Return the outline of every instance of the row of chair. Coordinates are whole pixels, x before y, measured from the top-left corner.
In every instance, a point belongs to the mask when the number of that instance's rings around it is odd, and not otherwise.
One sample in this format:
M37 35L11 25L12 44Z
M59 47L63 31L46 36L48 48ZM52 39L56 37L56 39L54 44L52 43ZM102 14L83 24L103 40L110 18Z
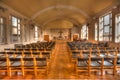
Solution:
M75 66L76 72L77 77L80 71L81 72L87 72L90 77L91 73L91 72L96 71L100 72L102 76L104 73L104 71L108 70L112 70L112 74L115 75L116 75L117 71L120 67L120 57L115 57L117 58L113 57L115 58L110 57L100 58L94 58L96 57L92 58L88 57L90 58L76 58L76 65L75 63L76 68Z
M34 58L36 57L30 58L11 58L5 57L7 58L0 58L0 72L4 72L8 74L7 75L11 77L13 72L21 72L24 77L25 73L26 72L30 71L34 72L34 75L37 76L38 74L38 72L45 71L46 74L48 74L49 62L48 63L47 58Z
M92 71L97 71L101 72L101 76L102 74L103 76L104 70L109 69L113 71L113 74L117 74L116 73L118 69L119 67L120 69L120 48L116 47L110 47L100 46L96 44L89 43L85 43L81 42L83 43L77 42L78 43L74 42L68 42L69 49L70 51L71 59L74 63L76 71L77 76L79 72L83 72L84 71L88 73L88 75L90 75Z
M38 43L34 43L23 45L22 49L23 48L53 48L55 44L55 42L36 42Z
M4 57L15 58L22 58L20 57L25 58L29 58L34 57L38 58L38 57L51 59L52 55L52 52L50 51L45 51L47 52L41 51L37 52L39 51L36 52L35 50L34 52L28 51L22 52L24 51L11 51L9 52L0 52L0 58L6 58Z
M48 49L40 48L5 48L4 51L52 51L52 48L46 48Z
M85 50L82 50L78 51L71 51L71 55L70 53L72 60L75 60L75 58L79 57L83 58L81 57L120 57L120 50L118 51L114 50L116 51L113 50L109 51L111 50L99 51L95 51Z

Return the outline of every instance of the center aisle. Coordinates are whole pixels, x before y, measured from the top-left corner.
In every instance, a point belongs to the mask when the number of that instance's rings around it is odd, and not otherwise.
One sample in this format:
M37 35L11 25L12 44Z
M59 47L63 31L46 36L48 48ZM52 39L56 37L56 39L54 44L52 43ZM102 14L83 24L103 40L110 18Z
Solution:
M74 72L73 74L74 70L73 72L73 67L70 61L69 51L68 50L67 45L65 41L57 41L56 44L54 54L54 58L51 62L51 66L49 72L48 78L51 79L67 79L74 78L74 74L73 76Z

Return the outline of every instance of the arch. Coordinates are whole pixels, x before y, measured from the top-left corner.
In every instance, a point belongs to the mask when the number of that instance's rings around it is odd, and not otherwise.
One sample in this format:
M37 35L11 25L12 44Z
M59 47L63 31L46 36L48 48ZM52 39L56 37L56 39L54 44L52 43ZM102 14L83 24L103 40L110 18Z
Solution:
M75 25L80 26L82 25L76 20L72 18L66 17L62 17L58 16L60 17L56 17L48 20L42 23L44 24L41 24L41 27L43 27L47 24L53 21L59 19L63 19L71 22Z
M90 17L87 13L82 10L72 6L66 5L57 5L55 6L51 6L39 11L34 15L30 18L33 19L34 19L41 14L49 10L56 9L68 9L79 13L88 18L90 18Z

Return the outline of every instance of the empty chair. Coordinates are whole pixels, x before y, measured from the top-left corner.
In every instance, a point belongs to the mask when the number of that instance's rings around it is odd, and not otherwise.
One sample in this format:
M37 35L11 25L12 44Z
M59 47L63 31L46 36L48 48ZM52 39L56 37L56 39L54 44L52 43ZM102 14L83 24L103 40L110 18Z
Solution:
M46 73L47 74L48 74L48 70L49 62L48 63L47 58L35 58L35 75L37 75L37 72L45 71Z
M46 48L46 51L52 51L52 48Z
M13 52L6 52L7 56L10 58L15 58L15 53Z
M76 75L78 76L79 71L80 72L84 72L88 73L89 76L90 74L90 58L77 58L76 61Z
M15 56L15 58L20 58L24 57L24 53L23 55L24 52L18 51L19 52L14 52Z
M85 58L91 57L91 52L89 51L82 51L82 57L87 57Z
M8 66L9 74L10 78L12 76L12 72L23 72L23 71L22 67L23 69L22 64L22 58L9 58L9 65Z
M6 58L7 56L6 52L0 52L0 58Z
M36 48L31 48L31 51L34 52L38 51L38 49Z
M120 49L118 50L117 51L117 56L120 57Z
M38 51L44 51L44 48L38 48Z
M72 51L71 57L72 55L72 59L73 61L77 59L76 58L80 57L80 52L78 51L74 51L73 53Z
M18 48L17 51L25 51L24 48Z
M51 52L41 52L43 58L46 58L50 59L51 57Z
M101 75L103 75L103 68L102 70L103 62L102 64L103 60L102 58L95 57L97 58L93 57L95 58L90 58L90 72L94 72L92 71L97 72L99 73L100 71Z
M25 73L25 72L29 72L30 71L34 72L34 76L35 74L35 59L33 58L22 58L22 64L23 62L22 67L22 72L24 77Z
M108 52L104 50L100 50L99 52L99 56L102 57L107 57L108 56Z
M41 54L40 50L39 52L32 52L32 57L38 58L36 57L41 57L41 56L40 52Z
M9 75L8 64L8 58L7 57L5 58L0 58L0 72L5 72L6 75L6 72L8 76Z
M24 52L23 53L23 57L26 58L31 58L32 56L32 52L28 51Z
M100 55L98 51L91 51L91 57L100 57Z
M120 57L117 57L117 60L116 63L117 61L116 66L117 71L120 71Z
M110 71L111 69L114 76L116 73L116 58L110 57L104 57L106 58L102 58L104 59L103 62L103 70L106 71L110 69Z

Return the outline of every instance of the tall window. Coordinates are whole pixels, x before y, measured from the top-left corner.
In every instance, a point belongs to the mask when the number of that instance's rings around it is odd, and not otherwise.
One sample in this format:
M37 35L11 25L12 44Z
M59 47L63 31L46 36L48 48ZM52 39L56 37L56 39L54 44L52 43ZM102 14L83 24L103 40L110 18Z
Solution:
M83 25L81 31L81 38L84 39L88 39L88 27L85 25Z
M97 42L98 38L98 25L99 24L95 23L95 39Z
M12 42L19 42L20 40L20 33L21 35L20 31L21 23L20 25L21 21L19 18L13 16L11 17L12 25Z
M108 14L103 16L99 18L99 41L112 41L112 14L110 13Z
M116 16L116 21L115 34L115 42L120 42L120 14L119 14L117 15Z
M39 27L35 26L35 38L36 42L38 39L38 28Z
M4 30L5 26L4 25L4 18L2 17L0 17L0 44L3 44L5 40L4 39L5 35L4 32L5 34Z

